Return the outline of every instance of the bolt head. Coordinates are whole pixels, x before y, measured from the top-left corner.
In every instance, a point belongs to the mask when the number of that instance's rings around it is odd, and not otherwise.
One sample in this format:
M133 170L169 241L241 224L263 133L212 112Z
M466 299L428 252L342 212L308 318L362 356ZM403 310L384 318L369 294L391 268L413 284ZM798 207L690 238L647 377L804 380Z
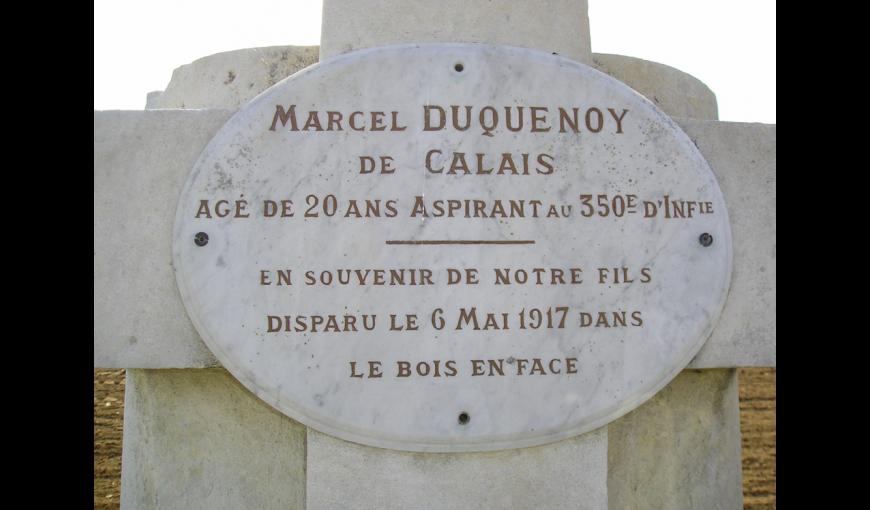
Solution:
M194 241L196 245L201 247L206 245L209 241L209 237L206 233L202 232L198 232L194 237Z

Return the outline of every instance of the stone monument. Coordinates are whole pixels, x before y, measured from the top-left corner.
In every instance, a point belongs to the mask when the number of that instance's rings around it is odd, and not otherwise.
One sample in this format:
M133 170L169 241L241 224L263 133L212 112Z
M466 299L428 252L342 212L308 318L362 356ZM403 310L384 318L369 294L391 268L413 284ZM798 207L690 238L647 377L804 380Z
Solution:
M742 508L736 366L775 366L775 126L716 122L716 96L697 79L667 66L629 57L591 53L585 0L439 2L325 0L320 48L280 47L249 49L209 56L176 70L166 90L149 94L145 112L95 112L95 368L127 368L121 508Z

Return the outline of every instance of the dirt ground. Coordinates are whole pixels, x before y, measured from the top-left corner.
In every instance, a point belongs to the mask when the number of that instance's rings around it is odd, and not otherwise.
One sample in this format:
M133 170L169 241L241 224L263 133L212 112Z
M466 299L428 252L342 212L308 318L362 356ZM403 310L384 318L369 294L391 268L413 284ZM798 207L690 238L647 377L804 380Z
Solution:
M94 509L119 509L120 481L124 400L124 370L94 370Z
M744 510L776 510L776 369L740 369L738 377L739 385L743 455ZM124 395L124 370L94 370L94 509L119 509L120 480Z
M742 446L742 468L744 499L744 510L775 510L776 506L776 370L772 368L755 368L753 369L740 369L738 373Z

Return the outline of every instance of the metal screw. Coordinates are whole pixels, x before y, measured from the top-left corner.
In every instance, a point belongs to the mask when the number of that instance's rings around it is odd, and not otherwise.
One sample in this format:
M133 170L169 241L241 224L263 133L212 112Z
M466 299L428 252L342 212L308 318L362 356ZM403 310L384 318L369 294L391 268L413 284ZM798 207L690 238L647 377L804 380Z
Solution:
M470 416L465 412L461 412L463 413L460 413L458 418L459 424L463 425L467 424L470 420Z
M204 232L200 232L195 235L194 240L195 244L200 247L204 246L208 243L209 239L209 236L205 233Z
M699 241L701 245L705 247L709 247L713 242L713 238L711 234L705 232L705 233L701 234L699 238Z

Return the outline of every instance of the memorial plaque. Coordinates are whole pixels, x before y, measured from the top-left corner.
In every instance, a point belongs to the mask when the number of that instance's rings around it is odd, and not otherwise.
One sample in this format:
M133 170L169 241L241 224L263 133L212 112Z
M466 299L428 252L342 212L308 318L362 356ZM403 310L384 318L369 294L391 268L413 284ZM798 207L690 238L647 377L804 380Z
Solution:
M325 433L368 445L416 451L477 451L537 445L585 432L623 415L651 397L688 364L710 334L728 293L731 270L731 241L727 212L716 180L694 144L662 111L625 85L589 67L558 56L520 48L462 44L389 46L346 54L305 69L264 92L236 113L203 151L181 194L175 225L173 255L179 289L192 322L221 363L253 393L288 416Z

